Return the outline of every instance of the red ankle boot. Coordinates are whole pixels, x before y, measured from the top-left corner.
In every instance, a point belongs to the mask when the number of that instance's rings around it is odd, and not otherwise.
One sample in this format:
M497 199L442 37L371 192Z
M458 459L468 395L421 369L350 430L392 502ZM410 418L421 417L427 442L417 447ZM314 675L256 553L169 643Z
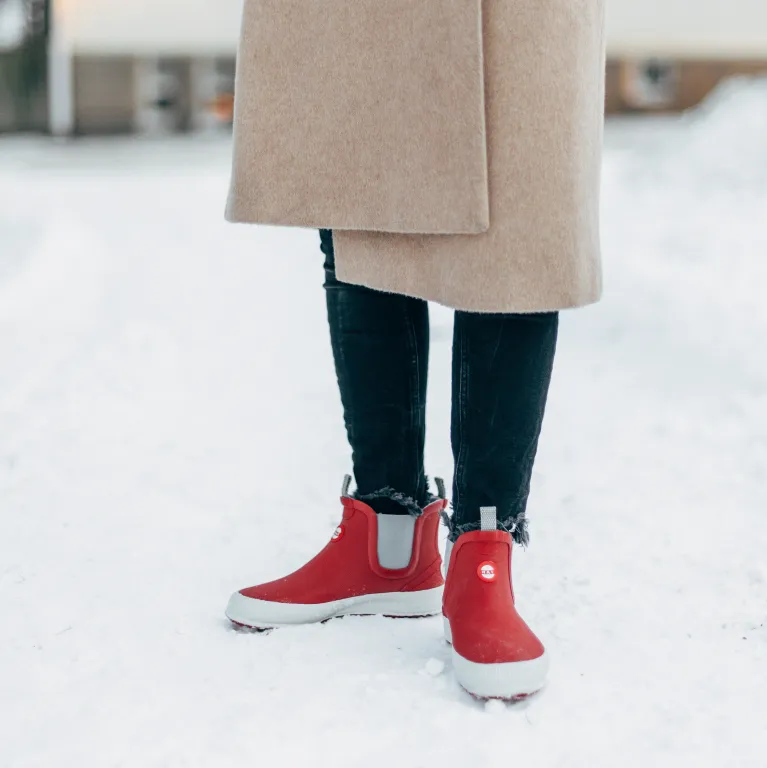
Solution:
M446 553L447 573L443 608L446 638L453 646L452 652L455 675L460 685L475 697L511 700L523 698L541 689L545 683L549 662L544 647L516 611L511 575L512 536L508 533L497 530L495 508L483 508L482 530L462 534Z
M437 542L440 514L448 502L443 498L429 505L418 519L408 515L377 515L370 506L347 495L349 478L346 479L342 496L343 518L329 542L318 555L293 574L272 582L242 590L231 597L225 614L237 625L262 629L287 625L320 622L336 616L379 614L396 617L414 617L440 614L444 581Z

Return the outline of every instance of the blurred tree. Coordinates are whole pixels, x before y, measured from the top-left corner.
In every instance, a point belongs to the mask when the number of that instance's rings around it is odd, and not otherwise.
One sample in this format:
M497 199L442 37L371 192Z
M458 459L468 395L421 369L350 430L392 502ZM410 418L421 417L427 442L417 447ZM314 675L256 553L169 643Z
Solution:
M17 46L0 52L0 130L31 130L42 129L46 127L47 44L50 14L50 0L22 0L24 13L24 30ZM0 0L0 7L16 0Z
M0 0L0 50L9 50L18 48L23 40L25 35L27 22L26 17L26 8L23 0Z

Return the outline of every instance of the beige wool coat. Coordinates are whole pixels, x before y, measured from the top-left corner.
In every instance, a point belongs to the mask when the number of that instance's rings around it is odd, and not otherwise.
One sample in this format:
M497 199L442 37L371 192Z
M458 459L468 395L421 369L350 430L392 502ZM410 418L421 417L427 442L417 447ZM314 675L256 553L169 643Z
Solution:
M237 69L233 169L226 216L230 221L333 229L337 276L342 281L436 301L457 309L485 312L530 312L555 310L591 304L600 297L599 194L604 95L604 0L246 0Z

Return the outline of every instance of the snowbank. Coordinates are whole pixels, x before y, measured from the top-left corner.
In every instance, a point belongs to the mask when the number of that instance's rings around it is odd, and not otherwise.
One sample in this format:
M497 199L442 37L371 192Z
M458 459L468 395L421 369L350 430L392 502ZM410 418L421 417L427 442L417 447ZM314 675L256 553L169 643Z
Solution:
M563 314L559 353L530 500L532 546L515 555L515 583L520 609L546 643L553 660L551 682L541 695L519 706L479 705L456 686L440 622L356 618L258 635L235 632L222 616L230 591L284 574L324 546L339 520L338 488L349 461L326 324L317 232L229 226L222 221L231 149L224 140L34 142L0 141L0 758L3 767L240 768L245 765L353 768L511 766L530 768L685 768L689 766L764 768L767 652L767 496L767 359L767 258L767 191L748 174L760 155L761 86L742 86L683 120L632 121L608 125L604 185L605 299L598 307ZM450 476L449 438L451 314L434 307L429 392L428 472Z
M689 163L695 168L704 169L719 181L736 181L740 184L760 186L763 193L767 184L767 77L756 78L738 77L725 82L697 109L691 112L686 118L689 128L684 144L686 157L680 162Z

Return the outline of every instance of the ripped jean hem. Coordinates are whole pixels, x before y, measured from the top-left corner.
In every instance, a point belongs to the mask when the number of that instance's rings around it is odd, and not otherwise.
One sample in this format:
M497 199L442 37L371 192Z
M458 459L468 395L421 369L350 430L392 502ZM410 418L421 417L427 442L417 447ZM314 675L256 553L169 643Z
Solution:
M433 494L430 490L428 476L426 479L426 488L422 504L413 497L398 491L392 487L388 486L366 494L355 493L353 497L363 502L368 503L377 499L387 499L395 502L404 508L409 515L415 518L419 518L423 513L426 507L444 497ZM437 480L437 484L443 493L444 485L441 480Z
M510 516L503 520L498 520L497 529L509 533L517 544L524 547L528 546L530 539L527 515L524 511L515 515ZM454 513L451 517L445 510L441 514L442 521L448 529L448 538L451 542L455 542L459 536L465 533L481 530L481 523L477 521L458 525Z

